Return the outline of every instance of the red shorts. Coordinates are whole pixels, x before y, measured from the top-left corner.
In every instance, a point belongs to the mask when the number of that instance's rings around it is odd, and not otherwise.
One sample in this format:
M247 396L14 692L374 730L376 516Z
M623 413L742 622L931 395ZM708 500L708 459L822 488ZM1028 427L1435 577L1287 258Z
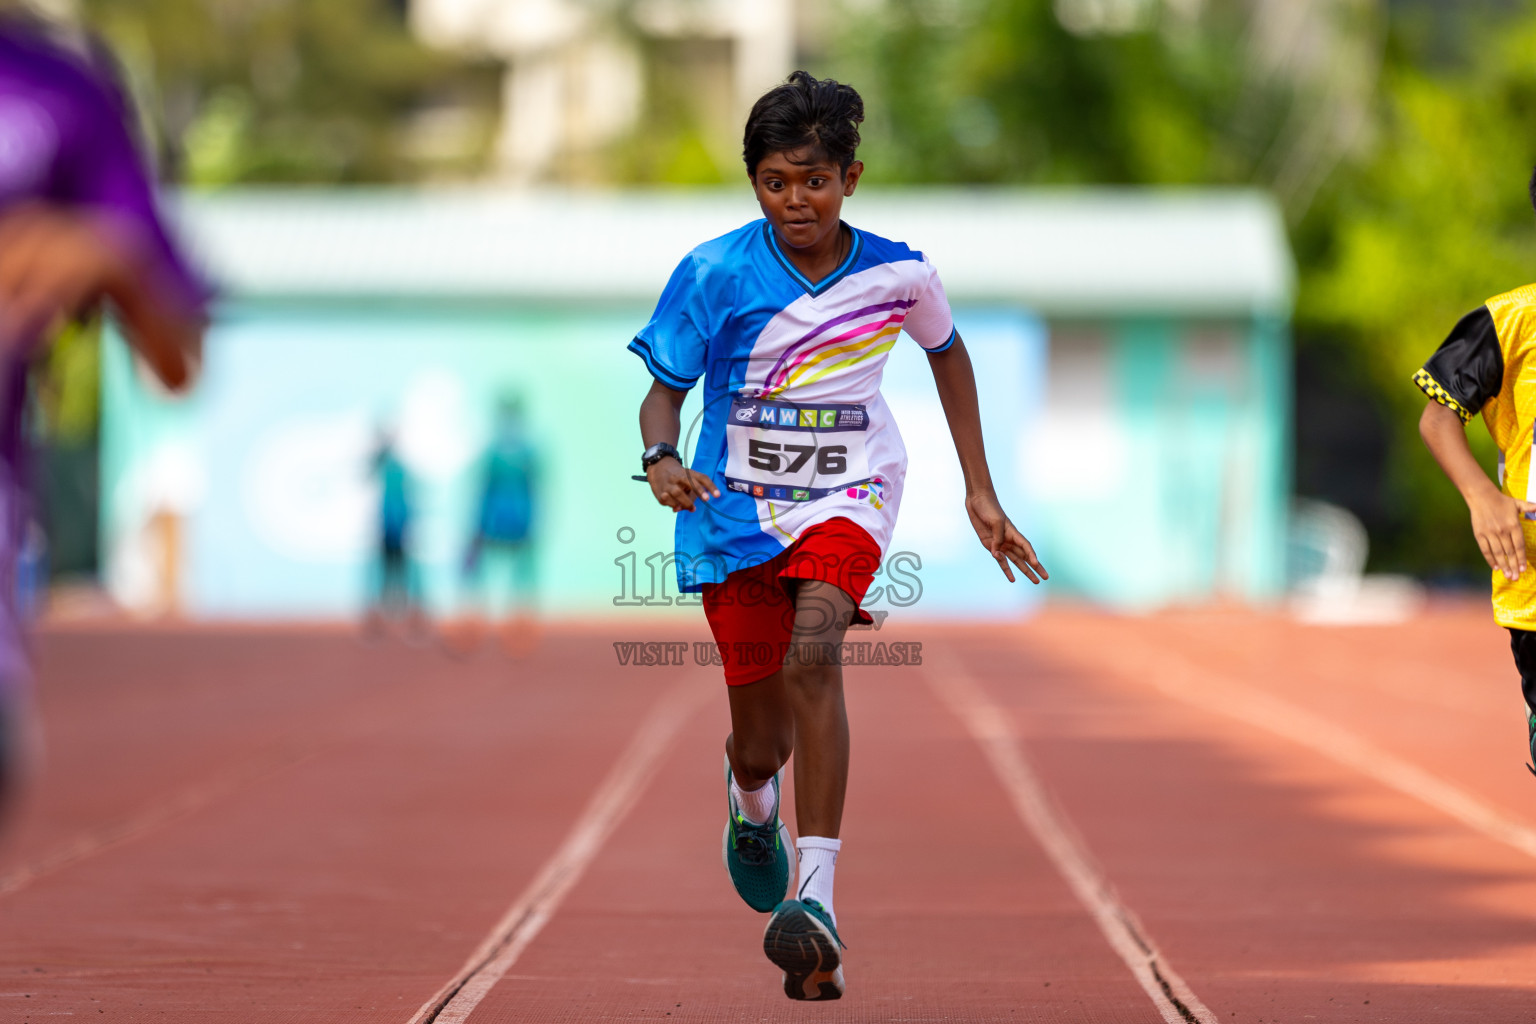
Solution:
M853 598L856 608L855 621L866 623L874 620L858 607L870 587L881 560L880 547L864 529L845 517L837 517L811 526L785 550L768 561L731 572L723 583L703 585L703 606L722 659L727 685L743 685L761 680L779 670L792 635L795 609L790 596L789 580L817 580L831 583Z

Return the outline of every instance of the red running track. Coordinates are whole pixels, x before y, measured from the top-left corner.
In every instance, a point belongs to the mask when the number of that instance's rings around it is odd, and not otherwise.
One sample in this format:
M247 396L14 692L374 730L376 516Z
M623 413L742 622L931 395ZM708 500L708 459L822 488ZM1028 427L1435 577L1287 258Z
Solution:
M1249 613L1204 612L1131 619L1057 610L1015 627L964 630L911 623L859 638L923 642L924 666L848 670L855 757L837 891L850 990L840 1003L811 1006L786 1001L759 947L763 919L738 902L719 863L725 702L711 670L620 667L610 644L634 630L559 628L527 659L454 662L435 652L317 633L57 630L40 638L44 762L0 854L0 1017L33 1022L66 1015L118 1020L545 1022L620 1019L724 1021L1530 1021L1536 985L1536 783L1521 765L1524 727L1506 640L1481 607L1456 607L1399 627L1322 629Z

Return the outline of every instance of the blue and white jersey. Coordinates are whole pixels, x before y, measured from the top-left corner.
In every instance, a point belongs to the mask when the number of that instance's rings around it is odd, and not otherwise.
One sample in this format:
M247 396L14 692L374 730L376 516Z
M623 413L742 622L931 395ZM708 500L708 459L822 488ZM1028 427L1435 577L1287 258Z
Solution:
M642 358L655 379L674 390L689 390L703 378L703 408L697 420L684 426L683 449L692 449L691 468L712 478L723 494L677 515L675 547L679 586L689 592L778 554L810 526L841 515L861 525L886 552L895 522L906 469L906 452L895 422L880 393L884 363L903 329L928 352L943 351L955 340L951 312L939 276L920 251L853 228L849 255L836 270L814 286L791 264L765 219L696 247L674 270L652 318L628 347Z

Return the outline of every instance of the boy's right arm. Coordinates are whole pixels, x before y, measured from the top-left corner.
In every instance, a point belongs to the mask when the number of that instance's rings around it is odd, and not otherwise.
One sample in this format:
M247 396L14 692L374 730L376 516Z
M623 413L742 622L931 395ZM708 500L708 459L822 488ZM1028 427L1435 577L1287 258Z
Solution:
M710 478L686 467L677 459L666 456L646 469L646 477L658 502L676 511L694 511L694 496L706 501L721 495ZM680 435L680 411L688 392L675 390L654 380L641 406L639 419L644 447L664 442L675 447Z
M1455 411L1437 402L1429 402L1420 420L1420 433L1438 464L1460 492L1468 505L1474 536L1489 566L1511 580L1518 579L1526 570L1528 562L1521 516L1536 518L1536 504L1516 499L1506 494L1488 477L1471 452L1462 421Z

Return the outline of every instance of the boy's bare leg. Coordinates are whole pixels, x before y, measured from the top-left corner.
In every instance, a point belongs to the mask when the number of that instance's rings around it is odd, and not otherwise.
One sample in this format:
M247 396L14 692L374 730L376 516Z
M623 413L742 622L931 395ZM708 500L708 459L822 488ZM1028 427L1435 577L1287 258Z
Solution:
M725 742L729 773L728 798L730 811L723 839L722 857L736 891L749 906L760 912L770 911L784 899L794 876L795 854L780 808L780 787L774 778L789 758L794 742L794 725L781 670L750 684L727 687L734 729Z
M784 971L785 993L796 1000L839 999L844 990L841 948L833 902L835 869L842 845L839 834L850 760L849 733L838 652L855 607L852 598L835 586L819 581L802 581L797 588L791 649L783 666L784 686L795 724L795 769L798 872L794 898L777 905L762 939L766 956Z
M769 782L789 758L795 743L794 717L784 683L784 671L780 669L772 675L753 683L727 687L733 731L726 741L726 752L738 785L744 790L754 790Z
M842 670L836 656L854 611L853 598L834 585L816 580L799 583L791 651L783 671L783 685L794 723L796 822L798 835L838 839L849 770L850 737L844 702Z

